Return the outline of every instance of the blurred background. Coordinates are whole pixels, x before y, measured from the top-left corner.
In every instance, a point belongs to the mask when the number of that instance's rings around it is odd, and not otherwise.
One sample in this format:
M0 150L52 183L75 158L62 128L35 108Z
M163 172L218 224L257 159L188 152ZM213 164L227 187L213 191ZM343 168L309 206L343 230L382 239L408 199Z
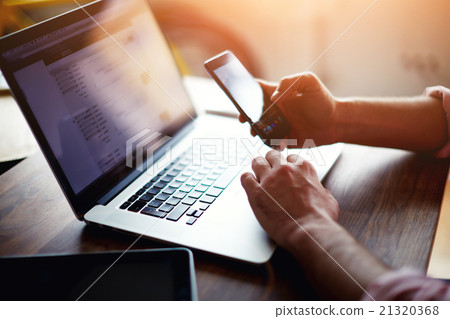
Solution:
M276 81L284 75L304 71L371 4L373 0L190 0L149 0L157 18L170 41L181 63L183 72L198 75L207 76L203 69L203 60L227 48L233 49L256 76ZM439 84L450 86L450 41L446 35L450 30L450 0L379 0L371 10L356 23L330 51L311 68L315 71L336 95L403 95L420 94L425 86ZM0 12L1 30L3 34L10 32L76 7L74 0L0 0L1 5Z
M372 0L149 0L156 16L170 43L182 71L186 75L207 76L203 68L204 60L226 49L232 49L255 76L276 81L285 75L310 70L317 73L336 96L362 95L419 95L426 86L441 84L450 87L450 41L447 34L450 30L450 0L380 0L320 59L313 65L314 61L372 4ZM69 0L0 0L0 34L4 35L77 7L76 1ZM17 107L2 98L0 102L0 162L20 158L37 149L31 136ZM90 1L77 0L81 5Z

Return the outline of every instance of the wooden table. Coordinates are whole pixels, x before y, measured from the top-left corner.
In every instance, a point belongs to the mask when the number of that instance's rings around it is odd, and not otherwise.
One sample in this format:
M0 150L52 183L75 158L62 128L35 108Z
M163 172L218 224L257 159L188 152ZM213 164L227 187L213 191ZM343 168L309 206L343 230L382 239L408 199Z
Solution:
M448 168L448 161L439 161L429 157L404 151L346 145L341 156L323 183L337 197L342 211L339 220L353 235L386 263L394 267L411 266L425 270L427 265L434 235ZM36 153L0 177L0 255L26 255L56 253L71 253L125 249L133 242L134 237L86 225L75 218L42 155ZM194 252L199 295L199 300L293 300L316 299L315 294L307 283L295 260L285 251L278 248L272 259L264 265L255 266L222 258L198 251ZM142 238L133 248L140 248L163 247L163 245Z

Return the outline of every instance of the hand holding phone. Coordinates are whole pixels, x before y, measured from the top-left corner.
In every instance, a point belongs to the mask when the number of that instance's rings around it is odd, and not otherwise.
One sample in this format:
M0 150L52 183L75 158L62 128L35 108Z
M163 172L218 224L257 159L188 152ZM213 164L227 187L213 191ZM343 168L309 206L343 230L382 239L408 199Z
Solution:
M218 84L227 95L241 114L248 122L257 135L261 137L267 145L279 147L281 141L289 134L291 127L288 121L277 105L273 104L265 105L264 94L260 85L246 69L231 51L226 51L204 62L205 68L210 75Z

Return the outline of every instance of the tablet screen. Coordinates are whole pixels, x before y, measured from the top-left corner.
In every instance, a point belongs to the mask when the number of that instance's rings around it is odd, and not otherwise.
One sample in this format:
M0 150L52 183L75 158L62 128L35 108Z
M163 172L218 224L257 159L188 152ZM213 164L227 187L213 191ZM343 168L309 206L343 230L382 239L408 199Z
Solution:
M2 285L0 292L0 300L105 300L109 301L122 300L195 300L196 296L192 254L188 249L174 249L130 251L121 256L121 252L96 253L75 255L0 258L0 281Z

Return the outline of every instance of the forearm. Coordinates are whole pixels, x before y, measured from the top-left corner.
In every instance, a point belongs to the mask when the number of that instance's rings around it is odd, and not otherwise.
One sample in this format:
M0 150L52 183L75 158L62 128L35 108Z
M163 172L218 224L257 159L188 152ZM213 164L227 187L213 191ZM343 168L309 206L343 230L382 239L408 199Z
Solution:
M398 148L416 151L434 151L443 146L447 140L447 128L446 115L440 100L430 97L422 96L413 98L362 99L358 98L346 99L338 99L336 110L336 136L338 140L343 142L373 146Z
M291 237L287 248L297 259L308 278L319 294L328 299L356 300L360 299L369 284L389 269L383 264L365 248L358 243L349 233L338 224L331 220L322 219L311 222L305 222Z

